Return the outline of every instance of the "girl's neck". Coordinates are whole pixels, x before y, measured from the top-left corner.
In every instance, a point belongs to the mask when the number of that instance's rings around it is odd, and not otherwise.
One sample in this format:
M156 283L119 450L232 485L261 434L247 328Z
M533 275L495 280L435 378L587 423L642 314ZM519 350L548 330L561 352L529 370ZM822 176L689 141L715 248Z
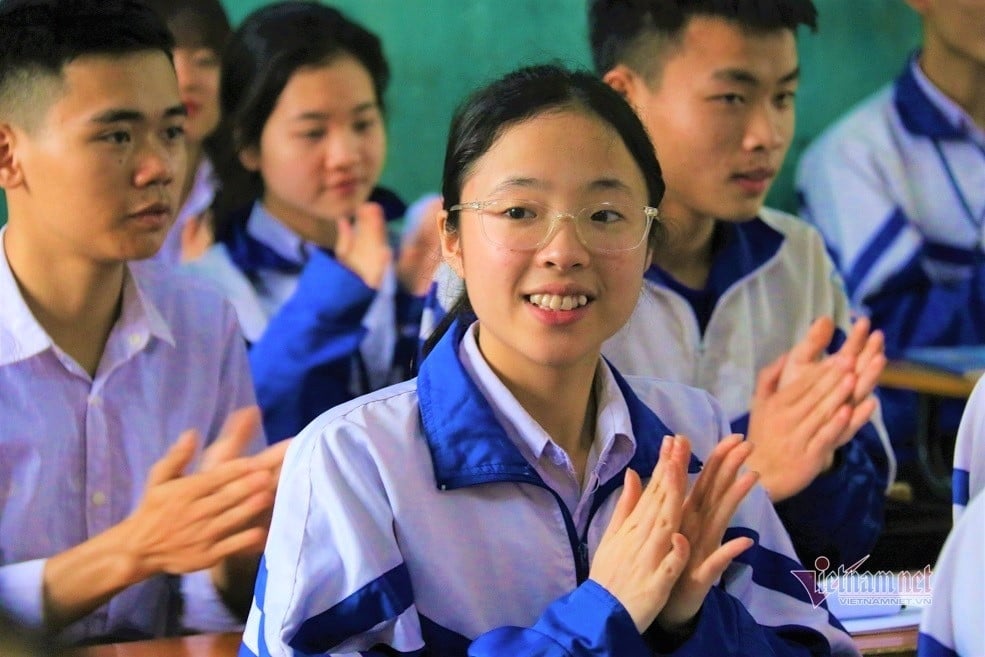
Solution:
M936 38L927 38L919 60L921 69L930 81L964 110L980 129L985 130L985 66L962 55Z
M338 230L335 221L324 219L298 211L293 208L280 203L275 199L266 196L261 200L267 212L277 219L305 241L329 250L334 250L338 235Z
M582 481L588 454L595 436L597 407L595 383L600 356L596 353L594 358L585 358L567 367L559 368L525 362L522 366L499 367L483 353L487 363L523 408L570 457L579 480ZM518 359L511 359L511 364L518 363Z
M187 155L187 167L181 189L181 193L178 206L180 208L184 206L191 193L197 173L203 157L203 148L200 142L195 143L189 142L186 149Z

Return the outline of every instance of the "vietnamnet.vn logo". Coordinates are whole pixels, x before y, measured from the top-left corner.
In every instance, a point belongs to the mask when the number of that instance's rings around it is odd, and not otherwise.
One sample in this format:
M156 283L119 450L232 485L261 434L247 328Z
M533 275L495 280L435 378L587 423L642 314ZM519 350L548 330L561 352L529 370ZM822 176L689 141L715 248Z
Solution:
M836 596L840 604L845 606L884 605L928 606L932 601L931 568L928 564L922 570L897 572L889 571L859 571L860 567L868 559L868 555L848 566L841 565L836 569L831 569L829 559L823 556L816 558L814 570L795 570L791 572L806 590L814 607L818 607L830 596Z

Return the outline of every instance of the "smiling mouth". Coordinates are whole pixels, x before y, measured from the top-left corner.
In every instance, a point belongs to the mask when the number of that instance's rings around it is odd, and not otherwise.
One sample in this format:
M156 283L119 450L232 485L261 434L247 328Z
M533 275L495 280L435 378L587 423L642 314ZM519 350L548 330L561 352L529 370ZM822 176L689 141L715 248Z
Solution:
M536 293L526 296L526 300L533 305L546 310L561 311L570 311L586 305L592 300L585 295L561 295Z

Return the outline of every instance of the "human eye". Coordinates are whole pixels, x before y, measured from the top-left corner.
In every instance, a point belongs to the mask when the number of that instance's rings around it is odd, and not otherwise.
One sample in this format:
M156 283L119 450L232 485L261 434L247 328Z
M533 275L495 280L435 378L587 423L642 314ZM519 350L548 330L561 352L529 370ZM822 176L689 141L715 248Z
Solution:
M531 221L538 218L542 213L538 205L528 201L512 199L505 200L495 200L488 203L486 207L486 212L497 217L513 221Z
M183 125L174 125L166 128L165 131L165 135L168 141L179 141L183 139L185 135L185 129Z
M599 225L609 225L627 221L628 214L626 210L611 204L602 204L588 209L588 217L591 223Z
M220 62L217 54L210 50L200 51L194 55L193 62L195 66L203 68L214 68L219 66Z
M733 93L725 93L713 97L714 100L728 106L738 106L744 103L745 99L741 94Z
M776 96L774 101L776 106L783 109L789 108L794 105L796 97L796 91L785 91L780 93Z
M125 130L114 130L104 133L99 136L99 140L115 145L122 145L132 141L132 137L129 131Z
M352 128L358 133L366 133L375 127L378 122L374 116L373 118L366 118L355 121Z
M321 127L320 127L303 130L297 134L298 137L307 141L317 141L326 136L327 130Z

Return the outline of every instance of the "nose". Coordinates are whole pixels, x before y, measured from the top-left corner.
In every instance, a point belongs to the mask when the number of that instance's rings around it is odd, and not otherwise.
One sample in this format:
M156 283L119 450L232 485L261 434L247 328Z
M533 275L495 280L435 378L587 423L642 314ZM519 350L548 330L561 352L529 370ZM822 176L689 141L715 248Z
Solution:
M332 132L327 140L326 153L326 166L330 169L345 169L353 167L359 161L360 143L359 137L351 129L343 129Z
M750 116L743 139L743 146L746 151L765 150L772 151L784 147L792 133L793 123L793 115L791 111L776 107L770 102L763 102L755 107Z
M537 252L537 259L543 266L552 267L565 271L570 269L583 267L590 261L590 254L578 231L576 218L568 214L558 214L553 217L552 222L544 242Z
M165 143L161 138L156 137L147 139L143 147L137 156L137 164L134 176L134 182L137 187L144 187L150 185L169 186L179 175L183 175L186 162L185 146L183 142L176 145Z

